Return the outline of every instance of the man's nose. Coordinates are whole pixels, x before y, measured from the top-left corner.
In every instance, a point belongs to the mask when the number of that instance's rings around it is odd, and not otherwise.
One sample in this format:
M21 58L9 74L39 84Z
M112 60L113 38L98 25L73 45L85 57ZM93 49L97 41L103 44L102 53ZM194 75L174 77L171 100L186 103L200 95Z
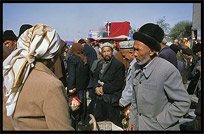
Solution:
M105 55L108 55L108 52L105 52Z
M134 53L135 58L136 57L138 56L138 52L136 50Z

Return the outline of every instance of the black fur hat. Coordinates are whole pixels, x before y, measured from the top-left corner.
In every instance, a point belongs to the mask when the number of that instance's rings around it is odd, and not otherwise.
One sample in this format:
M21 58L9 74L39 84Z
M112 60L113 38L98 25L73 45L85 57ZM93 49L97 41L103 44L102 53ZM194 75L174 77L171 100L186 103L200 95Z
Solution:
M137 40L142 42L150 48L154 50L159 51L161 47L160 44L162 41L164 37L164 31L159 27L160 26L152 23L148 23L144 25L138 30L140 31L135 32L133 35L134 40Z
M17 37L16 36L12 30L6 30L5 32L4 30L3 37L3 42L7 40L12 40L12 41L16 40L17 42Z
M85 43L87 42L83 39L81 39L77 42L81 44Z
M18 38L20 37L23 32L32 27L34 27L32 25L28 24L23 24L20 28Z

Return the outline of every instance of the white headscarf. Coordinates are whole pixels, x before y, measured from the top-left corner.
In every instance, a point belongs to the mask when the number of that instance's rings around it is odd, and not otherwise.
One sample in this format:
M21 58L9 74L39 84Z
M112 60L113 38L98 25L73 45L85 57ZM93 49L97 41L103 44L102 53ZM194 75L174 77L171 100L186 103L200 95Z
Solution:
M6 103L7 115L7 116L11 116L13 113L15 109L17 99L20 92L24 84L24 83L28 76L31 68L35 67L34 66L33 62L35 61L35 58L44 59L50 59L54 57L58 52L61 44L61 41L59 36L54 29L48 26L41 24L36 24L36 25L29 29L24 32L20 37L17 42L17 49L14 51L4 60L3 65L3 74L4 80L3 85L4 83L5 95L9 97Z

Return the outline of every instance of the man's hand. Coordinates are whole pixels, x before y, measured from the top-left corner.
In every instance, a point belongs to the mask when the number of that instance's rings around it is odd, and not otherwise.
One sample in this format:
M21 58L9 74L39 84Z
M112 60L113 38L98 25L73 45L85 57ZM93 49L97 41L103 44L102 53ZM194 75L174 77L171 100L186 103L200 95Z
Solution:
M120 99L119 102L119 106L122 107L124 106L120 103Z
M69 90L69 93L73 94L76 90L76 88L71 89L73 90Z
M128 131L134 131L135 129L135 125L133 125L129 124L128 129Z
M201 72L201 66L197 66L197 68L196 69Z
M103 87L99 87L101 88L99 90L101 95L105 94L103 92Z
M96 90L97 95L103 95L103 92L102 87L96 87L95 92Z

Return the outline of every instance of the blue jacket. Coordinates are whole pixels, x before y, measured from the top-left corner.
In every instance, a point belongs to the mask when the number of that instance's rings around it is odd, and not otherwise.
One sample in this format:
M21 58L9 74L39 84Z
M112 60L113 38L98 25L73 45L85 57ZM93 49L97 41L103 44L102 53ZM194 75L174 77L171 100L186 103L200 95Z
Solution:
M171 63L177 68L178 68L176 54L169 46L167 46L163 48L159 53L159 57L163 58L170 62Z

